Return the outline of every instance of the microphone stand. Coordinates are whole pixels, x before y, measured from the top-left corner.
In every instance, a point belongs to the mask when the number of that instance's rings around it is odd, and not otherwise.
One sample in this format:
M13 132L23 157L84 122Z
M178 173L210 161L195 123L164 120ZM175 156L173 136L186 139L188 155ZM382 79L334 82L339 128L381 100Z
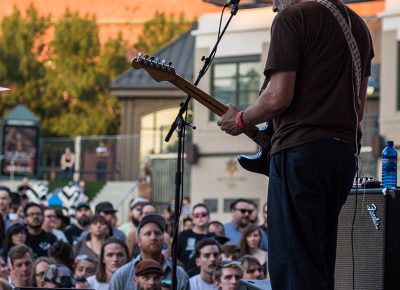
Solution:
M177 168L175 176L175 208L174 225L172 241L172 290L181 290L177 288L177 272L178 250L178 232L181 209L181 197L182 175L181 167L182 163L183 146L184 142L186 125L196 130L197 128L188 123L183 115L186 113L191 96L187 96L184 102L180 104L180 108L176 118L171 125L170 129L164 141L168 143L174 131L177 130L178 136ZM231 14L221 33L218 36L217 41L210 54L206 59L203 55L202 60L204 63L194 84L196 87L210 66L215 55L220 42L234 15L236 15L239 9L239 1L231 8ZM226 5L224 9L228 6Z

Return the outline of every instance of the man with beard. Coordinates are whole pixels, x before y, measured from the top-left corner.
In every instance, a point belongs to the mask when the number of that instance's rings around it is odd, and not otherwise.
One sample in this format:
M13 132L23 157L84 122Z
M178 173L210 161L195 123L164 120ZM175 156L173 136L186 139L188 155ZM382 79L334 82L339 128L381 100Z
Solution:
M33 254L30 248L22 244L23 245L18 245L11 248L8 254L8 267L10 271L10 281L14 288L19 287L27 287L31 286L31 276L32 274L34 261Z
M161 216L157 214L150 214L143 217L138 225L137 234L137 242L140 248L140 254L136 258L119 269L113 274L110 284L110 290L118 290L122 289L127 290L137 290L136 285L132 283L135 275L135 267L140 261L150 259L162 264L162 267L165 274L164 278L167 279L172 280L172 261L162 256L163 240L166 224L165 219ZM188 276L182 268L178 266L176 271L177 283L177 289L182 290L190 289Z
M90 223L91 218L92 216L92 212L90 208L90 205L86 202L80 202L76 208L75 215L76 222L77 223L69 225L64 231L64 235L65 234L70 244L73 245L79 238L83 231L87 229Z
M239 245L241 240L242 232L246 226L250 224L250 216L252 212L252 208L250 202L246 199L239 198L231 203L230 207L232 215L232 221L224 225L226 237L230 239L229 243L235 244Z
M42 229L42 225L44 220L44 212L43 208L39 205L35 203L29 202L24 208L24 212L26 228L27 230L26 245L32 249L34 257L36 258L44 256L47 256L48 249L50 248L52 244L56 242L57 240L56 236L51 233L47 233Z
M196 250L195 254L196 258L196 264L200 269L200 274L197 275L190 278L190 290L216 290L213 279L213 273L219 265L220 261L221 247L219 243L214 239L210 238L205 238L200 240L196 246Z
M269 272L273 289L286 290L333 290L334 286L338 216L352 186L357 167L361 140L360 122L363 118L368 78L371 73L371 60L374 55L371 38L367 26L360 17L340 0L273 0L273 11L278 12L272 24L268 55L264 71L265 79L258 100L242 112L233 105L228 105L228 110L218 122L221 129L232 135L239 135L251 127L264 122L272 122L274 131L269 154L270 162L263 165L269 169L268 204L268 224Z
M137 264L135 268L135 272L134 283L136 284L137 290L161 290L161 283L164 272L161 265L157 262L153 260L143 260Z
M136 201L135 203L135 199L131 201L129 216L131 220L130 222L125 223L119 227L120 230L124 232L127 237L131 231L136 230L139 224L142 213L142 209L143 205L146 202L142 201Z

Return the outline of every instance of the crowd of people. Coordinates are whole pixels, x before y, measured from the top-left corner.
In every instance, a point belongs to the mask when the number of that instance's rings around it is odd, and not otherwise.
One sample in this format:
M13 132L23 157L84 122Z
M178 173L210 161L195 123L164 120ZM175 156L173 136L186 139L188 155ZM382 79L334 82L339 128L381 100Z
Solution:
M129 222L119 225L116 216L117 211L110 202L102 202L92 205L87 202L77 204L73 218L64 215L62 210L29 201L23 192L13 192L5 186L0 186L0 288L5 290L24 287L94 289L99 290L116 290L125 289L152 290L171 289L172 271L171 249L174 212L170 209L161 213L155 205L141 198L134 198L130 203ZM250 200L238 199L231 203L232 220L225 224L213 219L206 204L190 205L190 199L185 198L183 214L179 227L178 246L177 289L212 289L231 290L236 289L240 279L268 279L268 260L267 255L268 245L266 221L267 217L266 205L263 209L264 219L260 226L258 220L258 206Z

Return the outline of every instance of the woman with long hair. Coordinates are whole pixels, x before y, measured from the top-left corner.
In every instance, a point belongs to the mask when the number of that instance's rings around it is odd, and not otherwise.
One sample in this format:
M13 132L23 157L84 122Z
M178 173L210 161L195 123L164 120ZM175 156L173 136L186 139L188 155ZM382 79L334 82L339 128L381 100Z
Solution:
M81 255L86 255L93 260L97 261L99 257L101 248L103 243L112 233L112 228L108 221L103 216L99 215L94 215L91 219L88 231L89 231L87 238L76 243L73 247L73 251L74 257Z
M259 261L263 268L264 274L266 274L268 256L267 252L260 249L261 241L261 232L260 228L256 225L250 224L252 225L247 226L243 232L240 244L240 251L241 257L248 255L252 256Z
M16 245L25 244L27 236L25 227L22 224L18 223L14 224L10 227L8 229L6 233L4 246L3 253L3 257L7 257L8 253L11 248L12 247Z
M91 289L92 288L98 290L109 290L109 283L114 272L128 261L129 253L128 249L124 241L122 241L116 238L109 238L102 245L100 254L98 271L97 271L96 275L92 276L87 279Z
M31 279L31 285L34 287L44 287L44 275L49 266L55 263L49 258L47 257L40 257L35 260L32 270Z

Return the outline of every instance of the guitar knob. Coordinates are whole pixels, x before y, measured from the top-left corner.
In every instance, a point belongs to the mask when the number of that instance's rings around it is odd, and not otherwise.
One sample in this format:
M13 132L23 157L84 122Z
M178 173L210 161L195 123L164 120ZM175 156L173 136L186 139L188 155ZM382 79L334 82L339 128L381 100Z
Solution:
M140 52L138 52L137 60L140 60L142 57L142 53Z
M166 69L166 61L164 58L161 62L161 67L162 69Z

